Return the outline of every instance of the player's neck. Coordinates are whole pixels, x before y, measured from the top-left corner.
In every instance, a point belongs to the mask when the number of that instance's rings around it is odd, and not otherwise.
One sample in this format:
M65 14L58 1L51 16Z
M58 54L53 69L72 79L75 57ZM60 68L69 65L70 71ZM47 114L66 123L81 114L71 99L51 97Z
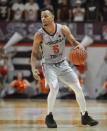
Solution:
M56 23L52 22L52 23L45 27L43 27L46 32L51 35L55 33L56 31Z

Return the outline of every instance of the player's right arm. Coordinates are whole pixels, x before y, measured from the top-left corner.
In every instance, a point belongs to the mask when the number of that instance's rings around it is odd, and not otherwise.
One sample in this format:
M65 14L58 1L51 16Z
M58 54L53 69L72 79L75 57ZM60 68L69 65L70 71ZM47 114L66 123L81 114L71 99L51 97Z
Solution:
M33 75L35 79L40 79L39 76L39 71L37 69L37 65L36 67L37 64L36 63L38 59L38 55L40 55L39 52L40 54L39 49L42 42L42 35L38 32L37 32L34 37L33 45L32 49L31 58L31 66Z

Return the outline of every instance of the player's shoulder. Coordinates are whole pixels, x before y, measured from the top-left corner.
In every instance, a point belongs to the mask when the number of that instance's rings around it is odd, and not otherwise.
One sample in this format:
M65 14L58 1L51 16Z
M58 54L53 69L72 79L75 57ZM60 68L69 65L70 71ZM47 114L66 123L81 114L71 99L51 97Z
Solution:
M69 32L69 29L67 25L63 24L61 27L61 30L64 35L66 32Z
M62 26L63 31L64 30L68 29L68 26L64 24Z
M43 28L42 27L38 29L37 32L42 33L43 32Z
M43 34L43 29L41 28L39 28L36 33L36 34L41 35Z
M59 23L55 23L57 24L57 27L62 28L63 28L64 24Z
M42 38L42 28L38 29L34 36L34 38Z
M61 30L62 32L67 29L67 26L64 24L57 23L57 28Z

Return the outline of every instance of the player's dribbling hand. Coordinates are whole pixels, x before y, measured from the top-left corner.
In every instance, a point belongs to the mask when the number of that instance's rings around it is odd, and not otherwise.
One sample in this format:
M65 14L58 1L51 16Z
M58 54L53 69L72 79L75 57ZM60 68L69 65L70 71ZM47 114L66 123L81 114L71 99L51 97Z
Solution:
M40 78L39 74L40 74L38 70L39 69L32 69L33 76L36 80L40 80Z
M84 50L85 49L83 45L80 44L76 46L72 49L83 49Z

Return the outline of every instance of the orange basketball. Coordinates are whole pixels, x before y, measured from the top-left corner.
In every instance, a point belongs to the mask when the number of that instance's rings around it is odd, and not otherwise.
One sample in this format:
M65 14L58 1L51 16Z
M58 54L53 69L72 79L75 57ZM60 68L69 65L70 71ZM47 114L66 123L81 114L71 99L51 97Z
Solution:
M69 57L70 62L75 65L81 65L85 63L86 62L87 54L86 50L84 49L83 49L78 48L74 49L70 52Z

